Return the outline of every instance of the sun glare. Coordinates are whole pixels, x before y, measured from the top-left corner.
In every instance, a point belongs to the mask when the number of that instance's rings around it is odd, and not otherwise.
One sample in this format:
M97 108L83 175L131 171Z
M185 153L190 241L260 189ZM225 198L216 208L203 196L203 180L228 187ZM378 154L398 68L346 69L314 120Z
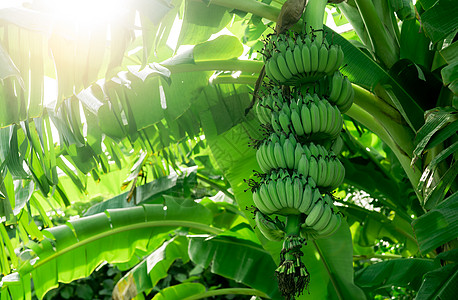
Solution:
M77 23L76 24L81 27L91 27L98 24L111 22L119 18L127 12L129 1L121 0L52 0L49 7L51 13L55 18Z

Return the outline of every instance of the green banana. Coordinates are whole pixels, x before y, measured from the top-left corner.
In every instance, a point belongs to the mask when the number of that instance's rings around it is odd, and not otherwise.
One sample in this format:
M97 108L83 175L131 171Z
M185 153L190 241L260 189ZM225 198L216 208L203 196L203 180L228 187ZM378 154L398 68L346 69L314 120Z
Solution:
M327 164L323 156L318 159L318 178L316 182L318 186L323 187L324 187L324 182L326 181L327 171Z
M316 72L318 68L318 63L319 63L318 59L318 55L319 47L317 39L315 39L312 43L310 47L310 56L311 68L311 72Z
M333 214L330 220L323 230L322 230L319 232L320 238L324 238L330 236L337 231L340 226L341 222L341 218L339 214Z
M301 52L302 52L302 59L304 72L307 73L311 72L311 65L310 48L306 45L304 43L304 45Z
M278 196L276 188L276 181L272 180L270 180L267 184L266 182L268 192L273 204L276 208L276 210L278 210L282 209L282 204Z
M271 211L268 207L264 205L264 203L261 199L260 197L259 190L257 191L255 191L252 193L253 197L253 201L256 207L263 212L263 213L268 214L272 213L274 211Z
M293 75L290 71L287 65L285 58L281 52L277 57L277 65L280 71L283 76L287 80L291 79L293 76Z
M301 48L299 45L296 45L293 52L293 55L297 70L299 74L304 73L304 67L302 59L302 55Z
M337 59L336 63L334 67L335 69L339 69L342 64L344 60L344 54L342 50L340 45L337 45L338 49L337 50L338 52Z
M288 138L284 143L283 148L283 153L285 158L286 164L288 169L293 169L294 167L294 158L295 150L292 144Z
M325 128L323 131L332 135L336 120L335 118L334 109L328 101L326 101L327 120L327 123Z
M326 128L328 124L327 113L327 108L325 102L327 102L326 100L322 100L320 101L319 101L317 106L319 111L320 126L319 131L320 132L325 132Z
M350 92L351 86L351 84L347 77L344 77L343 80L341 91L338 97L335 102L335 105L340 106L344 104L346 99L347 99Z
M280 124L283 132L287 134L291 133L290 132L290 121L289 117L285 112L281 111L278 118Z
M298 163L297 172L305 177L307 177L309 174L309 161L305 155L302 155Z
M328 98L334 103L335 103L339 96L341 92L343 82L343 78L340 72L339 71L335 71L332 77L331 84L331 90Z
M311 133L312 129L312 123L311 114L309 108L308 109L307 105L303 105L301 111L301 118L302 124L304 131L305 134L308 135Z
M293 126L293 128L295 132L298 136L304 135L304 131L298 111L296 109L292 109L291 116L291 122Z
M324 206L322 201L318 201L317 203L314 203L314 206L308 215L305 220L305 224L310 227L313 227L318 221L321 217L324 211Z
M296 177L293 182L294 199L293 203L293 207L297 209L298 209L301 203L302 195L304 187L299 177Z
M285 168L287 167L285 159L283 154L282 147L279 142L276 142L274 148L275 160L279 168Z
M276 55L274 54L270 60L268 60L267 64L269 64L269 69L272 75L274 80L281 83L281 82L285 82L287 80L282 74L279 68L278 67L276 60Z
M292 48L290 48L286 51L285 55L285 59L288 67L290 71L293 76L297 74L298 74L298 70L297 70L295 61L293 55Z
M329 222L332 216L331 205L326 203L324 206L324 210L322 214L320 219L312 226L316 231L320 231L324 229Z
M335 106L333 107L335 118L335 125L332 131L332 136L338 135L342 129L343 123L343 118L341 114L339 109Z
M317 146L312 142L311 142L308 147L310 151L311 155L312 156L316 158L320 155L320 152Z
M287 200L285 184L283 179L279 178L276 182L276 187L278 198L283 208L287 207Z
M299 162L301 158L304 153L303 146L302 148L301 144L297 143L296 148L295 146L294 161L294 169L297 170L298 170Z
M298 209L301 213L305 213L309 208L312 204L313 192L312 188L310 184L306 184L304 187L304 188L300 205Z
M275 132L279 134L281 131L282 133L282 129L279 122L278 117L278 113L274 112L272 112L271 117L271 122L270 122L272 127L274 131Z
M324 72L327 65L328 59L328 50L325 44L322 44L319 50L319 61L317 69L318 72Z
M336 45L331 45L328 52L328 58L326 66L324 70L325 74L329 74L335 71L335 66L337 61L338 49Z
M274 145L275 145L271 140L266 146L266 151L267 157L273 169L275 169L279 167L276 161L274 151Z
M258 164L259 165L261 169L264 173L268 171L267 165L265 161L259 148L256 152L256 157Z
M319 185L318 180L318 171L319 171L318 167L318 163L317 159L313 156L312 156L309 161L309 176L313 178L317 185Z
M260 211L256 211L255 214L255 219L256 225L257 227L265 238L271 241L281 241L284 237L285 234L283 230L282 230L269 218Z
M294 193L292 181L290 176L288 176L284 182L285 186L286 193L287 207L292 208L294 207Z
M312 130L310 130L314 133L318 133L320 129L320 121L319 110L316 104L312 102L310 105L310 112L311 116Z
M261 184L258 191L259 193L259 199L262 203L268 210L265 212L263 213L270 214L276 211L277 210L275 206L272 202L272 201L268 192L267 186L265 184ZM261 209L258 205L257 207L260 209Z

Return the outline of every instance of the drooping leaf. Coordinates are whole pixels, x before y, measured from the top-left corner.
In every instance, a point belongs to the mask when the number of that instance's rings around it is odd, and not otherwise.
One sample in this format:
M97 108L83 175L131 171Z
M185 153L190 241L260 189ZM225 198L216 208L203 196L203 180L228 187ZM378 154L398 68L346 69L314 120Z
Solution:
M390 287L394 286L399 287L409 287L416 291L420 288L424 274L439 267L439 265L430 259L411 258L403 259L398 259L388 260L371 265L362 269L355 274L355 283L367 291L372 291L376 289Z
M273 298L276 298L280 296L275 277L275 270L276 266L269 253L264 250L261 246L253 242L233 237L218 236L213 238L208 236L197 236L191 238L189 245L189 251L190 259L195 263L205 268L211 266L212 272L232 279L264 292Z
M433 271L426 273L422 284L417 294L415 299L420 300L445 299L454 299L458 292L458 264L454 263L455 264L450 264Z
M162 290L157 294L153 298L153 300L157 300L178 299L184 299L191 296L198 294L204 293L206 290L205 286L199 283L182 283L182 284L171 286L166 288Z
M114 288L113 293L113 299L130 299L145 291L145 290L153 288L159 280L167 276L167 272L172 263L177 259L181 259L185 263L189 260L187 252L188 245L187 238L183 237L173 238L167 241L152 253L120 279Z
M455 193L449 197L436 207L412 222L412 224L419 247L420 251L425 254L433 250L441 245L450 241L458 236L458 193Z
M28 246L32 249L38 259L32 266L29 259L21 267L19 271L22 276L32 272L37 296L41 299L47 291L56 286L58 282L69 282L75 279L88 276L102 261L115 262L124 262L129 261L137 248L146 250L151 237L158 233L166 232L178 226L182 226L214 233L220 231L205 225L211 223L211 213L203 207L190 200L176 199L168 197L163 205L147 205L131 208L107 210L107 212L69 221L67 225L57 226L43 231L48 238L39 243L29 242Z

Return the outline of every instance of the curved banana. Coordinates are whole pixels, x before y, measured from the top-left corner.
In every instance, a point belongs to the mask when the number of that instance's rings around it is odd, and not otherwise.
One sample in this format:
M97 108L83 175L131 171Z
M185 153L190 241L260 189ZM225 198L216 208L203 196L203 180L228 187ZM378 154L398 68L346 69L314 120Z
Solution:
M338 97L335 102L336 106L340 106L344 104L346 99L347 99L350 92L351 86L351 84L347 77L344 77L343 79L341 91Z
M307 105L303 105L301 111L301 118L302 124L304 131L305 134L308 135L311 133L312 129L312 123L311 114L309 108L308 109Z
M314 229L319 232L320 231L324 229L329 222L332 216L331 205L326 203L324 206L324 210L322 214L320 219L312 226L313 228Z
M281 111L278 118L279 122L284 133L289 134L290 132L290 120L288 116L285 112Z
M291 79L293 76L293 75L290 71L286 62L285 58L282 53L279 53L277 57L277 65L280 71L283 76L287 80Z
M337 45L337 50L338 52L337 59L336 63L334 67L336 70L339 69L342 64L344 60L344 54L340 45Z
M292 109L291 116L291 122L293 126L293 128L296 134L300 136L303 135L304 135L304 131L298 111L296 109Z
M304 45L301 52L302 52L302 59L304 72L307 73L311 72L311 65L310 48L305 43Z
M316 143L311 142L308 147L310 151L311 155L312 156L316 158L318 158L320 154L320 152L318 148L315 144Z
M262 205L260 206L256 205L259 209L265 213L268 214L270 214L276 211L277 210L274 204L273 204L267 189L267 186L264 184L262 184L259 188L258 190L259 200ZM263 206L268 209L267 210L266 212L265 212L260 208Z
M315 39L312 43L310 47L310 56L311 68L311 72L316 72L318 68L318 63L319 63L318 59L319 47L317 39Z
M328 50L325 44L322 44L319 50L319 61L317 69L318 72L324 72L326 68L328 60Z
M326 161L324 157L320 157L318 160L318 176L317 185L321 187L324 187L324 182L326 181L327 171L327 165Z
M327 120L326 128L323 131L332 135L336 120L335 117L334 110L330 103L327 100L326 102Z
M256 211L255 215L255 219L256 225L257 227L265 238L271 241L281 241L284 237L285 234L283 230L282 230L269 218L260 211Z
M303 190L304 188L299 177L296 177L293 182L294 199L293 204L293 208L299 209L301 203Z
M335 103L339 96L341 92L343 82L343 78L340 72L339 71L335 71L332 77L331 84L331 90L328 98L334 103Z
M286 81L286 79L282 74L279 68L278 67L276 58L276 54L273 55L270 60L267 61L268 67L272 75L274 80L281 83Z
M318 180L318 176L319 172L318 163L317 159L313 156L312 156L309 161L309 176L313 178L317 185L319 185Z
M305 155L302 155L299 161L297 169L297 173L298 173L306 177L309 175L309 161Z
M268 214L272 213L274 211L272 211L266 206L264 204L260 197L259 192L260 191L255 191L252 193L253 197L253 201L256 207L263 212L263 213Z
M286 164L288 169L293 169L294 167L294 158L295 150L292 144L288 138L284 143L283 148L283 153L285 158Z
M260 167L262 171L262 172L266 173L268 170L268 168L266 162L265 162L260 149L257 149L256 153L256 157L258 164Z
M301 158L304 153L303 146L302 148L301 144L297 143L294 154L294 169L297 170L298 170L298 168L299 162Z
M319 110L316 104L312 102L310 105L310 112L311 116L312 130L310 130L314 133L318 133L320 129L320 119Z
M319 237L322 238L328 237L335 233L338 229L340 227L341 221L341 216L338 214L333 214L330 220L323 230L317 233L321 236Z
M301 48L299 45L296 45L294 49L293 54L294 59L298 73L304 73L304 67L302 59L302 55Z
M314 203L314 206L308 215L305 220L305 224L310 227L312 227L318 222L322 215L324 211L324 206L322 201L318 201L317 203Z
M320 121L319 132L326 132L326 128L328 124L327 113L327 108L325 102L327 100L323 100L319 101L317 106L319 111L319 117Z
M287 200L285 184L283 179L279 178L276 182L276 188L279 200L282 206L283 207L287 207Z
M309 208L311 206L312 202L313 193L311 185L307 183L308 184L305 184L304 188L300 205L298 209L301 213L305 213Z
M329 74L335 71L335 66L337 61L338 49L336 45L331 45L328 52L328 58L325 69L324 70L325 73Z
M268 192L273 204L276 208L276 210L278 210L282 209L282 205L277 193L276 186L276 181L274 180L270 180L267 184L266 182Z
M289 208L293 208L294 206L294 193L292 181L290 176L288 176L284 182L285 186L286 193L287 207Z
M274 151L274 146L275 144L271 141L266 144L266 150L267 158L271 166L271 168L275 169L279 167L276 161Z
M293 54L292 50L293 50L292 48L288 48L288 49L285 54L285 59L288 67L290 71L293 76L297 74L298 74L298 69L297 71L296 65Z
M272 112L271 117L271 122L270 122L272 127L275 133L276 132L278 135L282 130L280 124L278 120L278 113L276 112Z
M282 147L278 141L276 144L275 142L274 150L275 160L279 168L286 168L286 162L283 154Z

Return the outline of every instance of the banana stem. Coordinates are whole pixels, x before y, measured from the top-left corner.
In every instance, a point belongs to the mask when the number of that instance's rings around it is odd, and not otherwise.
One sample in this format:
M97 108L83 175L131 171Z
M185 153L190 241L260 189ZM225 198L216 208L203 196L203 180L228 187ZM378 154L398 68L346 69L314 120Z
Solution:
M285 231L287 236L294 235L299 235L300 225L300 215L288 215L286 218L286 222Z
M306 34L314 34L320 41L323 37L323 25L325 10L327 4L327 0L309 0L306 6L305 14Z

